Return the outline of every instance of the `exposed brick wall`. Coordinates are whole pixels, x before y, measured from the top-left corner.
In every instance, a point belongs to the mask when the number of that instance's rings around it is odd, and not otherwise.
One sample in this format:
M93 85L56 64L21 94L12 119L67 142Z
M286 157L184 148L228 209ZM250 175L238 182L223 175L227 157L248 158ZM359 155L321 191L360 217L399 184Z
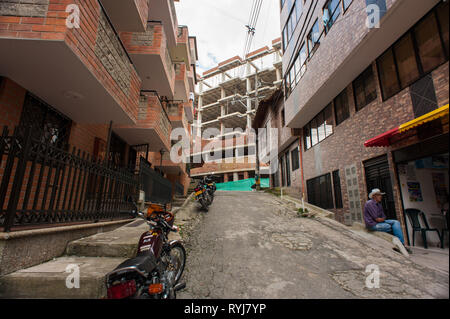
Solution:
M138 10L139 14L141 18L142 23L145 27L147 25L149 10L149 0L134 0L135 3Z
M164 65L165 72L173 93L175 82L175 71L167 46L167 40L165 31L163 25L157 22L149 22L147 25L147 32L120 32L120 36L129 54L138 54L159 55Z
M166 150L170 150L171 143L170 142L170 136L172 129L168 116L161 105L157 96L140 96L139 108L138 119L136 125L130 126L120 126L126 128L139 128L154 129L166 147Z
M69 46L76 55L103 85L110 94L124 110L132 120L136 119L141 80L132 66L120 44L114 37L111 29L102 17L101 10L98 0L48 0L48 8L43 16L36 17L22 16L0 16L0 37L24 39L35 39L63 41ZM80 28L67 28L66 21L69 14L65 12L68 4L77 4L80 9Z
M26 90L11 80L7 78L0 78L0 129L2 129L5 125L9 127L11 133L14 128L14 126L18 125L20 120L21 115L24 101L26 93Z
M70 146L74 146L78 149L87 153L87 154L94 155L94 147L96 138L100 138L106 143L108 137L108 133L109 125L100 125L86 124L72 123L71 132L69 142Z
M44 17L48 9L49 0L3 0L0 3L0 16L13 16L36 17Z
M349 165L356 164L358 178L361 207L363 207L368 197L366 186L363 163L365 161L386 154L391 157L390 149L382 147L364 147L365 141L414 119L414 115L409 88L406 88L386 101L382 101L377 72L375 62L372 65L377 86L377 99L356 113L352 84L347 87L349 102L350 117L335 128L333 134L312 148L304 152L303 159L305 181L310 179L340 169L340 174L343 209L331 210L336 213L336 220L344 222L344 212L349 212L349 202L344 168ZM439 106L448 103L449 94L448 87L448 62L432 72ZM394 169L391 158L391 179L394 189L394 198L401 198L396 187ZM401 207L398 200L396 204L397 215L401 217Z

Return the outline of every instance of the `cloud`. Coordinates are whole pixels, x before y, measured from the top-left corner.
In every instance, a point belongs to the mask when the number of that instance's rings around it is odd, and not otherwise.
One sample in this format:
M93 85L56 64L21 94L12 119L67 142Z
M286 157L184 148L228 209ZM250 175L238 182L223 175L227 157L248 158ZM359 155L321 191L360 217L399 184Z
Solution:
M183 0L179 2L175 2L179 24L188 26L190 35L197 37L198 55L199 53L198 72L200 74L215 66L220 62L237 55L243 56L244 47L247 31L245 25L249 23L250 12L253 4L253 0ZM273 39L280 37L280 12L278 0L264 0L256 27L256 31L250 52L266 45L270 46Z

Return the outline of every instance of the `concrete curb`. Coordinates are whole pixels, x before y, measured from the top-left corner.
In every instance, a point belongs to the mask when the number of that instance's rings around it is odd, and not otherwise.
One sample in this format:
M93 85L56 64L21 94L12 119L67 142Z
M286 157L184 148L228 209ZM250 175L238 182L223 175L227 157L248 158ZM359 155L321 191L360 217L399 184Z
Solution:
M317 213L322 217L329 218L333 220L334 220L334 218L335 214L331 212L318 207L306 202L304 202L305 209L306 208ZM303 204L300 200L290 197L292 196L287 195L283 195L283 197L279 197L281 200L290 202L295 204L296 208L301 208Z
M194 195L193 191L186 199L181 207L178 207L172 212L175 216L177 212L182 209L185 208L190 201L193 197Z
M104 222L92 223L88 223L76 225L68 226L59 226L37 229L27 230L11 232L10 233L2 232L0 234L0 240L5 240L18 238L22 238L32 236L52 234L56 233L73 231L76 230L93 228L97 228L105 226L109 226L119 224L124 224L129 223L132 219L123 219L123 220Z

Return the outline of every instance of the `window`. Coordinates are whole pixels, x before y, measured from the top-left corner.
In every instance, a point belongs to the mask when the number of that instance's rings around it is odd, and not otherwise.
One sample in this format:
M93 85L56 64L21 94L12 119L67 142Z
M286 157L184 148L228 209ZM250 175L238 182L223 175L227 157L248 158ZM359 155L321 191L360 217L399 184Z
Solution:
M60 148L64 147L68 144L72 121L63 115L46 103L30 93L27 93L25 98L21 117L18 129L21 135L26 133L29 128L33 131L33 136L39 139L43 143L48 143Z
M325 132L325 124L323 111L316 116L316 120L318 127L318 140L319 142L323 141L326 137Z
M340 124L348 118L350 114L349 113L348 96L345 88L334 100L335 111L336 117L336 125Z
M442 3L438 6L436 10L439 23L446 54L448 59L449 53L449 2L447 1L445 2L440 2Z
M285 127L285 112L284 107L281 112L281 123L282 127Z
M311 122L311 138L312 146L314 146L319 143L318 137L317 124L316 119L313 119Z
M325 128L325 133L326 137L327 137L333 134L333 120L332 107L331 103L325 108L324 112Z
M298 170L300 166L299 157L299 147L296 147L295 149L291 151L292 170L293 171Z
M294 67L295 67L296 80L295 83L292 84L294 88L297 85L300 79L302 74L300 73L301 69L300 59L298 57L295 61Z
M340 6L340 0L329 0L325 6L324 9L324 19L329 18L326 20L328 20L326 28L327 32L330 29L335 22L339 16L341 11Z
M311 56L312 56L313 52L316 48L318 43L319 43L319 39L320 35L319 28L318 20L317 19L307 37L308 47L308 55Z
M343 0L343 2L344 12L345 12L353 1L354 0Z
M304 127L304 140L305 150L307 150L313 146L317 144L333 133L333 125L331 103L321 112L309 123Z
M288 43L287 29L286 26L283 30L282 34L283 38L283 51L285 51Z
M415 54L413 44L411 33L407 33L401 40L394 45L394 52L397 63L400 82L400 87L404 88L409 85L416 80L419 76L419 71Z
M285 51L288 45L295 30L298 21L301 16L303 8L303 0L297 0L299 1L295 1L295 2L287 20L286 25L284 26L282 34L283 34L283 50ZM284 4L285 3L282 3L282 8Z
M334 208L332 194L331 178L331 174L328 174L311 179L307 181L307 186L308 202L313 205L326 209Z
M337 170L332 173L333 175L333 184L334 192L335 204L335 208L340 209L338 208L343 208L342 195L340 181L340 177L339 170Z
M443 63L448 60L448 3L441 3L412 28L398 41L381 56L377 60L377 64L383 100L388 99L401 90L423 77ZM446 25L446 29L441 28ZM447 11L443 11L444 7Z
M445 57L440 38L439 31L436 19L434 14L430 14L414 28L414 31L418 47L418 51L424 73L427 73L435 68L441 64L445 61Z
M288 151L285 155L286 173L286 180L287 184L286 184L288 187L292 185L291 184L290 171L291 171L290 166L289 152Z
M305 0L296 0L295 3L296 16L297 22L301 16L303 9L303 1Z
M306 64L306 56L307 58L306 51L306 46L304 42L299 52L299 57L301 69L301 75L302 77L306 69L305 62Z
M304 129L304 142L305 148L306 150L311 148L312 147L311 138L311 133L310 124L308 124Z
M400 84L399 86L397 75L393 52L391 48L381 56L378 60L378 64L380 80L383 98L385 100L392 96L400 90Z
M377 95L375 81L373 75L372 66L370 65L353 83L353 88L355 96L355 100L356 110L358 111L376 99Z

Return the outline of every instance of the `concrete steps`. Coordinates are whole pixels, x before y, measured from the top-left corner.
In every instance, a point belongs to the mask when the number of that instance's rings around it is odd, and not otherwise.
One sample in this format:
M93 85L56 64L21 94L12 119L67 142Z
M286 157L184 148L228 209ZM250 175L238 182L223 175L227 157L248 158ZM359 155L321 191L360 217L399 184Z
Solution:
M7 275L1 278L0 283L0 298L22 298L39 299L43 298L50 299L96 299L106 297L105 275L126 259L124 258L119 258L66 256L57 258L51 261ZM75 265L79 268L79 288L68 288L66 282L74 284L77 282L67 277L74 274L73 270L69 270Z
M97 234L71 242L67 246L65 255L41 264L9 274L0 278L0 298L63 298L74 299L78 298L93 299L106 298L105 275L114 269L125 260L135 256L138 242L141 234L149 229L147 224L141 220L135 220L126 225L109 232ZM67 288L66 283L67 278L74 273L69 268L75 266L79 268L80 288ZM171 233L169 240L180 239L178 234Z

